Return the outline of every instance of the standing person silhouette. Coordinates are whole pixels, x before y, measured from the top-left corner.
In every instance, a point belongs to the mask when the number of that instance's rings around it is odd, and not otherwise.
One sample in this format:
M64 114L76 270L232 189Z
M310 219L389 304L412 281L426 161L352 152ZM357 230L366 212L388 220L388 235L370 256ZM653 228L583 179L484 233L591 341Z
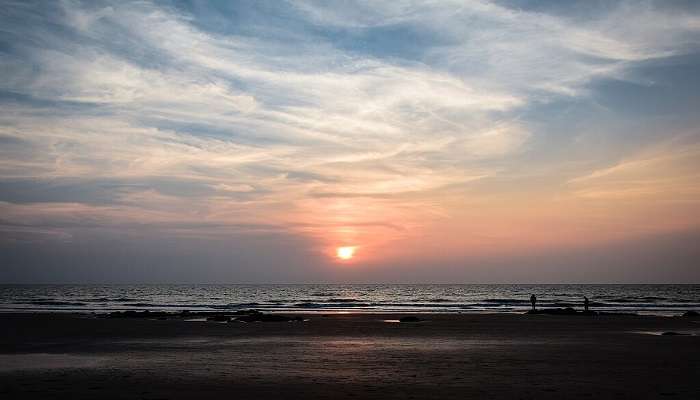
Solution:
M536 297L533 293L530 298L530 300L532 307L532 311L535 311L536 309Z
M584 308L585 312L588 312L589 310L589 300L585 295L584 298Z

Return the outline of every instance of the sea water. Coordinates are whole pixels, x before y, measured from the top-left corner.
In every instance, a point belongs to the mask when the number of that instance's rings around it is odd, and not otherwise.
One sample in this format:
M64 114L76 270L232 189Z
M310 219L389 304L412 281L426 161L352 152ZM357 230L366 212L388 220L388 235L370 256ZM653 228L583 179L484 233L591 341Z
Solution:
M469 313L509 313L522 312L530 308L530 294L536 294L538 307L572 307L578 309L583 308L583 296L589 297L591 309L599 311L665 315L678 315L687 310L700 310L700 285L599 285L565 284L532 285L516 284L471 284L449 285L417 284L355 284L223 285L0 285L0 312L57 311L84 312L102 312L120 310L212 311L250 309L266 311L305 312L432 312Z

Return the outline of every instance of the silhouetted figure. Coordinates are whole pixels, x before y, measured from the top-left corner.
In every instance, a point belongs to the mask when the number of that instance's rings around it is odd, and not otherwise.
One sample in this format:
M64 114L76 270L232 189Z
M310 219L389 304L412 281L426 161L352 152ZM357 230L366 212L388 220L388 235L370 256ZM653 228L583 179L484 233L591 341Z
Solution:
M535 295L533 293L530 298L530 300L532 307L532 311L535 311L536 309L536 300L537 300Z
M585 295L584 298L584 308L585 312L588 312L589 310L589 300Z

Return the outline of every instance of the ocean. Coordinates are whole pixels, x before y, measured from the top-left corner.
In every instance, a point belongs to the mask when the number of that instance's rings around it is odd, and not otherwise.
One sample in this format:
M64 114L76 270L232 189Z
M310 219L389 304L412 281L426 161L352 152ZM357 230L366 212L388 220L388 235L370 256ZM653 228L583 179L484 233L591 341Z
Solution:
M700 285L597 285L563 284L532 285L518 284L473 284L451 285L413 284L357 284L221 285L0 285L0 312L103 312L121 310L219 311L224 310L255 309L264 311L307 312L410 312L472 313L520 313L530 308L530 294L536 294L538 307L564 307L583 308L583 295L590 299L591 308L598 311L664 315L676 315L688 310L700 310Z

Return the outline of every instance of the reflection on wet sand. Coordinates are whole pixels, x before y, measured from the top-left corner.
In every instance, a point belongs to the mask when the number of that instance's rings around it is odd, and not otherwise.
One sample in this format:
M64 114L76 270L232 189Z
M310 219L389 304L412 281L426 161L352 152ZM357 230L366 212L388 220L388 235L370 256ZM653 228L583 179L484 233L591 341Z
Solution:
M107 359L106 357L70 354L59 354L33 353L31 354L0 354L0 372L28 370L72 369L91 368L102 366Z

